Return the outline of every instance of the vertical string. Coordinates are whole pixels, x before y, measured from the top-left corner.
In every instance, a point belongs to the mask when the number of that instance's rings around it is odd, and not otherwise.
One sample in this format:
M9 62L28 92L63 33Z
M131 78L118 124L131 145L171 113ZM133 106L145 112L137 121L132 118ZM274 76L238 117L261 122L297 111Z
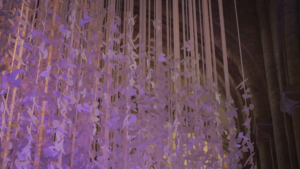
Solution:
M160 23L162 20L161 4L161 0L155 0L154 3L155 8L154 9L154 18L156 22L156 27L154 31L154 39L155 55L154 64L155 62L154 67L156 74L155 87L158 92L159 90L162 85L162 84L158 78L157 77L158 75L162 73L161 70L162 66L161 62L158 61L158 56L162 51L161 44L162 46L162 34L161 29L163 28L157 28L160 27ZM157 136L159 137L158 142L156 145L157 153L158 157L157 162L157 168L160 169L161 167L161 160L163 159L163 155L161 150L163 149L163 141L161 136ZM156 120L158 120L157 131L159 131L155 134L158 135L162 132L162 129L160 127L163 122L163 118L164 118L163 114L160 114L160 117ZM160 93L156 94L159 95L159 94Z
M243 81L245 80L244 75L243 60L241 45L240 39L239 26L238 18L237 9L236 0L234 0L235 9L235 13L237 26L238 42L239 44L239 52L240 56L241 64L242 73L243 83L246 83ZM246 93L245 90L245 84L243 86L244 93ZM247 105L247 100L245 97L245 105Z
M202 19L202 12L201 8L202 9L200 5L201 4L201 0L199 2L199 9L198 7L199 11L200 29L201 47L201 53L202 69L202 74L203 82L203 86L205 86L206 82L205 66L204 61L205 63L204 56L204 49L203 38L203 34Z
M166 0L166 12L167 30L167 56L171 55L170 54L170 38L169 23L170 25L169 18L169 2L170 1ZM173 139L173 132L171 127L169 130L169 147L170 165L170 169L172 169L172 153L173 147L172 143ZM172 106L172 102L171 95L168 95L168 122L172 124L172 112L171 108ZM171 89L172 84L170 81L168 84L169 90ZM168 72L170 78L171 76L171 71L169 67ZM171 61L171 58L170 59Z
M42 152L41 152L43 136L44 132L44 118L46 111L46 100L44 100L42 101L41 116L41 122L39 126L39 130L38 135L39 135L38 139L38 143L37 147L38 147L37 153L36 164L36 168L38 169L40 165L40 157ZM49 55L47 59L47 66L50 66L51 64L52 47L50 47L49 51ZM49 77L46 77L45 80L45 85L44 92L47 93L48 93L48 87ZM53 22L52 24L54 25L55 19L56 18L52 18ZM48 2L48 1L46 1L45 4L45 8L48 6L46 6ZM45 10L45 15L47 15L47 10Z
M193 13L192 0L188 0L188 4L189 4L188 8L189 13L188 18L189 16L189 29L190 35L189 37L192 42L192 43L188 45L192 45L192 50L190 52L191 67L192 75L192 82L194 82L196 78L195 69L195 62L194 64L195 60L194 58L195 56L195 40L194 33L193 28L194 30L193 19Z
M196 49L195 53L196 51L195 56L195 62L197 63L193 63L196 65L196 77L195 81L198 85L200 81L199 82L200 75L199 64L199 60L198 45L198 35L197 26L197 22L196 18L197 20L196 9L196 4L195 0L193 0L193 13L194 17L192 18L194 18L193 23L194 21L194 31L195 39L194 37L195 43L194 42L195 46L195 51Z
M185 27L186 25L186 39L188 43L188 37L190 37L189 21L189 12L188 14L189 9L188 4L188 0L186 0L185 3L184 8L185 6L185 13L186 11L185 15L186 17L185 19L186 23ZM186 49L186 56L188 57L187 62L188 60L187 70L190 70L188 69L192 70L191 67L192 64L190 56L190 51L189 53ZM191 82L191 78L193 77L189 77L185 79L187 79L187 86L189 86ZM190 94L189 90L190 91L188 88L187 93L188 97Z
M213 20L212 15L212 11L211 0L209 0L209 13L210 21L211 37L211 42L212 48L213 60L214 78L214 82L216 86L216 92L218 92L218 83L217 78L216 63L215 49L214 38Z
M190 85L195 83L197 81L196 78L196 74L195 61L196 63L195 49L196 39L194 35L194 24L193 7L192 0L188 0L188 5L189 16L188 14L189 20L189 28L190 36L189 36L191 41L193 41L188 45L192 45L192 48L190 52L190 61L191 65L192 77L190 81ZM190 169L191 161L191 160L187 160L188 166ZM195 92L194 89L193 85L190 87L193 87L193 90L191 90L191 95ZM186 120L189 125L189 122L188 117ZM191 109L189 113L192 114L192 110ZM191 156L189 155L188 155L186 156ZM192 116L191 114L190 116Z
M183 42L187 41L186 40L186 33L185 26L186 28L185 19L185 0L181 0L182 11L182 15L183 29ZM185 72L189 71L187 69L186 61L187 63L186 59L187 55L186 57L186 48L183 49L184 53L183 51L184 57L184 62L183 67L184 65L184 70ZM188 85L186 76L184 76L184 87L188 87L186 86Z
M186 16L186 12L185 7L186 9L185 0L181 0L182 12L183 34L183 42L187 41L186 36L186 22L185 24ZM183 149L183 141L182 137L183 137L182 133L178 133L178 140L179 140L177 144L178 144L177 148L179 153L180 154L184 152ZM183 66L184 72L187 72L188 70L187 66L187 62L189 62L187 58L186 52L186 48L183 48L183 61L184 59ZM188 85L188 79L185 75L184 77L184 87L187 87ZM187 104L184 105L184 111L183 109L182 115L186 114L187 112ZM189 92L188 87L185 92L186 92L185 101L188 99ZM180 155L179 160L182 161L183 159L182 155ZM183 167L183 163L182 165L181 163L179 167Z
M211 44L210 33L209 24L208 7L207 0L202 0L202 6L203 18L204 36L205 54L206 63L207 85L211 85L212 83L212 69L211 52Z
M148 0L148 52L147 65L147 69L148 75L146 76L150 77L151 73L150 71L151 67L151 53L150 55L151 47L150 39L151 29L150 23L151 17L151 0ZM147 149L147 159L146 168L150 168L152 162L151 162L152 160L150 151L151 151L149 146ZM148 136L147 139L147 143L150 144L150 132L148 128L150 124L149 118L147 121L147 132ZM151 85L150 79L149 77L148 88L148 93L150 93L151 89L150 85Z
M146 35L146 13L146 5L145 0L140 0L140 13L139 18L140 36L140 40L139 45L140 43L139 52L139 73L140 71L139 76L141 77L145 77L145 55L144 57L146 41L145 39ZM141 120L145 119L145 113L139 108L137 113L141 115L143 119ZM138 134L138 144L142 143L141 142L142 136L141 134ZM141 150L139 147L137 151L138 158L141 157ZM142 88L145 88L145 82L142 86ZM143 165L143 162L142 162L138 164L141 166ZM143 123L143 121L141 121L138 123ZM141 96L139 97L144 97L142 96Z
M110 131L108 126L108 122L110 119L110 115L111 93L108 91L110 91L111 85L110 81L107 77L106 82L106 97L105 104L106 102L105 108L104 135L104 143L103 158L104 162L103 163L104 168L107 168L108 166L109 153L107 151L109 146L110 138L109 140ZM107 20L108 25L111 25L113 22L113 16L115 12L115 0L111 1L108 1L107 8L108 9ZM108 48L111 42L112 41L108 40L115 37L110 37L114 35L110 33L110 28L109 26L106 30L105 35L106 33L106 39L105 54L107 58L108 56L108 50L112 50ZM112 74L112 70L111 65L112 60L108 59L110 60L105 64L105 70L109 78Z
M129 152L128 149L128 137L127 139L128 131L128 124L125 124L125 126L123 130L123 137L124 141L123 148L124 148L123 153L124 155L123 160L123 169L127 169L128 167ZM125 22L125 29L124 36L127 37L127 32L130 31L129 26L126 24L131 16L131 7L130 9L131 4L131 0L125 0L126 4L126 10L124 10L126 18L124 22ZM124 78L123 84L124 83L129 79L127 78L129 78L127 74ZM128 69L128 64L126 63L124 63L124 68L125 70ZM125 56L129 54L129 51L125 50L124 54ZM126 103L127 105L130 101L127 97L126 99ZM128 41L126 37L125 44L126 44L126 46ZM127 116L127 112L126 110L126 114Z
M226 97L226 101L229 102L231 97L230 96L230 90L229 79L228 64L227 51L225 35L224 17L223 14L223 7L222 0L218 0L219 12L220 19L221 35L222 48L223 58L223 65L224 69L225 85Z
M74 17L73 14L71 15L73 19L71 20L72 22L72 26L70 27L74 28L72 30L71 36L72 36L71 40L70 44L71 42L71 49L69 49L69 55L66 56L70 56L71 50L72 49L73 49L74 30L75 28L74 29L75 24L75 20L77 4L78 3L77 0L74 0L74 7L73 5ZM71 161L70 168L72 169L74 164L75 148L75 143L76 127L73 128L72 144L71 157ZM76 109L74 121L74 123L77 119L78 112L77 112L78 110ZM76 104L80 103L79 102L79 91L77 94L77 97ZM70 68L68 68L68 75L70 71ZM68 85L66 88L66 92L68 89ZM80 67L79 71L81 69ZM79 55L78 57L80 58ZM81 59L80 62L81 64Z
M179 96L177 94L180 87L180 78L179 74L178 77L176 74L178 74L178 69L180 72L180 46L179 41L180 43L179 30L179 15L178 4L178 0L173 0L173 25L174 33L173 31L174 41L174 57L175 61L176 61L174 66L175 70L175 79L174 78L175 86L174 84L175 90L175 119L178 119L178 115L180 115L179 111L180 112L181 111L177 102L182 99L177 97Z
M170 1L166 0L167 16L166 21L167 19L167 55L170 56L171 54L171 33L170 26L171 16L173 16L169 13L171 12L169 9L169 2ZM169 141L168 139L169 150L170 162L169 160L170 166L171 169L172 167L172 161L173 141L173 131L171 127L169 130ZM173 96L171 95L169 95L168 98L168 122L171 124L173 124L172 115L172 105L173 101L171 97ZM171 93L172 91L172 84L171 80L168 84L168 86ZM168 70L169 77L171 78L172 71L170 67ZM170 58L170 63L172 60L172 58ZM171 5L171 2L170 3Z
M191 36L191 32L190 27L191 29L190 23L191 25L190 20L189 12L190 10L189 3L190 5L189 0L187 0L185 1L186 13L186 28L187 34L186 32L187 38L187 42L189 38L191 41L192 39L190 39ZM189 70L193 71L192 65L191 50L190 53L187 49L188 65L189 66L187 66ZM185 118L185 126L188 126L189 122L188 115L190 112L190 107L187 103L187 108ZM193 75L187 78L188 86L189 88L187 90L188 94L186 95L190 96L191 94L190 86L191 86ZM185 146L184 149L186 150L188 149L187 142L186 138L188 138L187 134L185 132L184 135L184 141ZM188 160L189 154L185 156L185 160L187 163L187 167L189 167L189 161L191 160Z
M117 140L116 136L120 134L118 130L116 130L112 133L114 133L113 138L113 142L112 146L113 150L113 157L112 168L114 169L116 168L117 158ZM116 68L115 66L116 72L116 79L115 81L116 85L116 89L120 85L119 78L120 67L119 69L120 61L120 57L118 57L117 64ZM116 16L121 18L120 14L121 12L120 7L121 9L120 1L122 0L117 0L117 7ZM118 54L119 56L121 52L120 49L120 44L116 43L116 50ZM118 95L118 91L117 89L115 96L115 103L118 103L119 98ZM118 108L115 115L117 116L119 115ZM120 25L117 26L118 30L120 29ZM120 33L118 33L119 38L120 37Z

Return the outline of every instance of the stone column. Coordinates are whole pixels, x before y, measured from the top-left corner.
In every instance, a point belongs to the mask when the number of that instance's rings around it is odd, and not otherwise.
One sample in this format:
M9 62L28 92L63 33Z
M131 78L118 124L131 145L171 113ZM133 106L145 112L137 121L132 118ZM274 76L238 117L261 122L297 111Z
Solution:
M263 131L259 131L259 133L263 133L262 132L266 134L268 133L269 134L269 138L268 139L264 138L260 140L257 140L258 145L259 149L260 164L260 168L265 169L269 169L267 168L274 169L278 169L278 166L276 152L276 148L274 142L273 132L272 125L271 126L263 127L259 127L260 129L263 128L267 128L268 132ZM262 152L260 151L263 150ZM268 153L269 152L271 153Z
M299 0L283 0L282 4L283 10L283 25L284 47L284 51L287 63L288 82L288 86L295 87L300 85L300 51L299 26ZM292 117L294 130L294 134L295 140L298 159L298 164L300 164L300 108L296 108L292 113Z
M298 169L299 167L297 155L296 145L295 140L294 133L293 122L292 118L288 113L284 112L281 113L284 113L285 124L286 132L288 143L287 148L289 149L289 153L291 158L291 164L293 169Z
M273 129L271 119L269 118L259 117L261 118L256 118L256 126L255 124L256 130L256 135L257 137L256 142L258 149L260 161L260 167L263 169L273 169L277 168L277 163L274 163L274 159L273 157L276 157L276 150L274 153L274 149L272 149L271 141ZM275 159L276 162L278 160L276 159Z
M291 168L291 165L289 156L289 152L287 148L288 143L285 131L284 121L284 117L282 112L280 112L280 103L281 99L279 86L276 67L275 66L275 59L273 50L273 46L271 33L270 24L267 11L268 11L266 1L256 0L257 5L257 9L259 21L261 37L263 53L265 67L267 86L272 118L274 141L276 149L276 154L277 158L278 168L281 169Z
M270 142L262 142L260 143L259 143L258 147L259 151L260 165L261 169L273 169L271 155L269 154L270 150Z
M284 65L285 67L285 62L283 56L283 52L282 23L282 19L280 10L282 7L280 0L273 0L268 2L268 6L269 8L268 12L269 14L270 22L272 37L274 54L279 83L280 91L280 93L282 93L285 86L287 86L286 71ZM289 114L283 112L284 114L286 132L288 144L289 153L291 158L291 162L292 168L299 168L297 156L296 146L295 141L293 127L292 117L288 115Z
M276 152L276 147L274 141L274 137L273 132L270 137L270 146L272 158L273 169L278 169L277 157Z

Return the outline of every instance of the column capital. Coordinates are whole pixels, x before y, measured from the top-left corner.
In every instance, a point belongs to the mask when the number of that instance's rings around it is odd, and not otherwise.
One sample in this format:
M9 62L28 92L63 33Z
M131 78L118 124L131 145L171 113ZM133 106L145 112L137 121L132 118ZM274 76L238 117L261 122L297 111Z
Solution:
M258 145L264 142L269 142L271 137L273 133L273 129L272 120L269 118L263 117L259 117L255 120L256 122L254 126L255 134L256 134L257 142Z
M286 112L290 115L292 115L293 110L299 107L300 107L300 86L287 86L289 87L284 87L282 92L281 101L281 110L282 112Z

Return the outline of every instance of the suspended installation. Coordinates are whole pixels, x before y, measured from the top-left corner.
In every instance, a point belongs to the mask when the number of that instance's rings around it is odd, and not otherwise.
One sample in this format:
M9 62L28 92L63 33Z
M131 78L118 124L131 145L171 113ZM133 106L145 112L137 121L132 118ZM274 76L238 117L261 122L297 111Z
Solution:
M253 160L254 146L250 139L250 121L249 112L255 107L247 102L250 90L246 89L245 80L237 87L243 91L245 104L243 112L246 117L244 125L248 132L238 132L236 123L237 113L230 95L230 90L222 0L218 0L222 44L224 87L227 95L220 96L214 42L211 0L55 0L0 0L0 34L1 38L0 53L1 89L0 108L1 169L11 168L23 169L27 168L64 169L70 168L135 169L232 168L255 167Z

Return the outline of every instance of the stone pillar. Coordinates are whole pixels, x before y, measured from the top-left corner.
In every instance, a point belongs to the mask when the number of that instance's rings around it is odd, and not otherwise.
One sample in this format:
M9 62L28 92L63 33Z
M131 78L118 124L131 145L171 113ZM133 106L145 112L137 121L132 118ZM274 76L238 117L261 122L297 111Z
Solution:
M299 29L298 31L299 25L299 0L283 0L282 4L283 10L283 25L284 47L284 51L286 59L288 75L288 86L295 87L300 85L300 48ZM298 164L300 164L300 108L296 108L292 113L292 117L294 130L294 134L295 140L298 159Z
M282 23L282 19L280 10L282 7L280 0L273 0L268 2L270 23L272 36L274 54L275 58L275 62L278 76L280 91L281 94L282 92L284 87L287 86L286 73L285 67L285 62L283 56L283 52ZM291 158L291 162L292 168L299 168L298 162L297 155L295 140L294 135L292 118L288 114L283 112L284 114L285 125L288 144L289 153Z
M292 111L293 113L297 112L297 108L299 111L300 103L300 86L291 86L287 87L284 87L283 89L282 96L281 111L284 112L285 118L288 118L292 120L293 122L293 123L289 124L286 123L286 128L291 129L287 131L290 135L290 137L288 137L288 141L291 142L294 149L292 152L294 153L291 159L292 163L296 165L293 165L293 168L299 168L299 164L297 152L297 147L294 145L298 144L294 142L296 142L296 138L295 137L294 132L298 132L299 128L296 129L293 127L294 120L293 118L296 116L292 116ZM289 147L292 145L288 145Z
M294 134L294 130L293 126L292 117L285 112L281 112L284 113L285 124L286 132L288 143L287 147L289 150L290 157L291 163L293 169L297 169L299 168L299 164L298 162L296 146Z
M284 121L284 117L282 112L280 112L280 103L281 99L279 86L276 67L275 66L275 59L273 50L273 46L271 33L270 24L267 11L268 11L266 1L256 0L257 5L257 9L259 21L261 37L263 53L265 68L268 93L271 111L273 128L274 140L275 143L278 168L281 169L291 168L291 165L289 156L289 152L287 148L288 143L285 131Z
M278 169L277 157L276 153L276 149L274 141L274 137L273 132L270 137L270 146L272 158L272 165L273 169Z
M256 123L255 127L257 139L256 140L257 145L259 154L259 158L260 166L262 169L274 169L274 166L276 165L277 168L277 163L275 165L274 161L273 157L276 157L276 151L274 156L274 150L273 152L271 151L275 149L272 149L271 141L272 133L273 129L271 119L269 118L259 117L261 118L256 118Z
M270 149L270 142L266 141L267 142L262 142L258 144L260 165L261 169L273 169L272 165L272 161L270 153L269 155Z

